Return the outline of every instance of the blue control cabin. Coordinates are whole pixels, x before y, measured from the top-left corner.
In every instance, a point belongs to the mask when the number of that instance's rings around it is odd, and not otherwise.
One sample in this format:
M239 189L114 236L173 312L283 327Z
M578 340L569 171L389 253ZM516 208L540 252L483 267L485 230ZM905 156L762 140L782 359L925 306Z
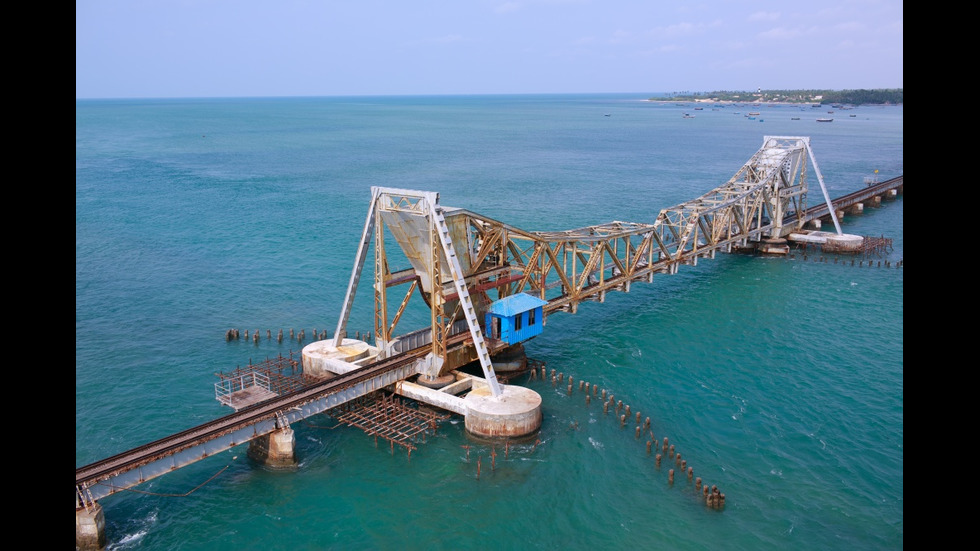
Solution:
M544 319L543 306L548 302L525 293L518 293L493 302L486 313L486 331L489 338L499 340L511 345L528 340L542 332Z

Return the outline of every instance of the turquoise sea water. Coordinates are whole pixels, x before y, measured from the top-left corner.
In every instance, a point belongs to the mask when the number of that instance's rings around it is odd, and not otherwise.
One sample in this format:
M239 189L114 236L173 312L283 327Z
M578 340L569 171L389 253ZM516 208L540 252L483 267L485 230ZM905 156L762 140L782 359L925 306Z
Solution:
M893 238L889 269L827 262L722 255L579 309L549 316L544 334L526 344L528 354L558 371L600 386L648 418L657 440L667 437L698 476L727 495L724 509L710 509L684 475L669 483L667 458L659 468L633 430L579 392L538 380L520 382L542 394L544 415L539 441L504 449L471 440L455 417L410 455L322 415L296 427L298 468L284 473L250 463L242 446L103 500L110 550L476 549L873 550L903 549L903 273L903 197L842 221L845 233ZM660 209L694 198L727 181L771 135L808 136L831 197L854 191L877 169L882 179L903 174L903 106L861 107L828 115L825 109L791 106L706 108L644 101L650 94L597 95L76 101L76 468L232 412L214 399L215 374L302 348L294 341L265 340L265 330L334 330L374 185L440 192L442 205L466 208L528 230L560 230L613 221L653 222ZM372 328L372 297L360 293L349 328ZM261 343L224 341L229 328L263 332ZM428 320L418 316L399 327L421 328Z

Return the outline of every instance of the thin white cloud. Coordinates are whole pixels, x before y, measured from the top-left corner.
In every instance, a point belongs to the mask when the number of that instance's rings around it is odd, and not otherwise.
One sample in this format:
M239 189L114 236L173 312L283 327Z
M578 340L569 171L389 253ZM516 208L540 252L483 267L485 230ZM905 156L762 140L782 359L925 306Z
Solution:
M749 43L741 40L735 41L728 41L724 43L722 47L725 51L740 50L749 47Z
M780 19L780 12L757 12L752 14L748 17L748 21L775 21Z
M655 57L660 56L663 54L672 54L682 52L683 48L676 44L667 44L655 48L642 50L637 52L638 57Z
M804 33L797 29L789 29L782 27L777 27L758 33L756 36L763 39L784 40L789 40L797 38L803 35Z
M897 20L895 21L890 21L880 25L878 28L879 31L890 34L900 37L903 35L904 28L904 24L903 20Z
M697 23L683 22L661 27L657 27L651 30L648 34L655 37L682 37L703 34L712 29L720 28L724 25L722 21L717 19L712 21L701 23Z
M742 70L747 69L767 69L771 68L775 65L772 60L765 58L745 58L733 61L727 64L728 68L738 69Z
M685 22L671 25L662 28L662 34L665 36L685 36L697 33L700 29L700 25Z
M493 10L496 13L511 13L522 10L524 6L519 2L505 2L494 7Z
M861 22L853 21L847 21L834 25L833 29L836 31L841 31L851 33L863 33L867 28L866 24Z
M623 30L615 30L607 42L616 44L623 43L631 41L634 36L632 32Z

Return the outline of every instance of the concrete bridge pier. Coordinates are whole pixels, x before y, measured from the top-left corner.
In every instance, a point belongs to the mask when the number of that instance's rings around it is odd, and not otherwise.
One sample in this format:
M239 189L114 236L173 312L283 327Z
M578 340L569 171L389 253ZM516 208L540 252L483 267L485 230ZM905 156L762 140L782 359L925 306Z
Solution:
M105 548L106 543L105 526L105 519L102 507L97 503L93 503L87 507L76 508L76 550L81 551L100 551Z
M291 467L297 464L295 456L295 438L294 431L288 426L249 441L248 456L256 461L272 467Z
M858 215L863 214L864 207L864 203L856 203L847 209L847 214Z
M510 439L521 439L537 433L540 428L542 420L541 406L542 400L539 394L530 389L513 385L504 385L502 394L497 398L492 395L487 385L475 386L463 400L466 406L465 421L465 429L472 436L485 440Z
M530 389L514 385L502 385L502 395L494 397L485 379L472 375L454 372L453 383L437 388L402 380L391 388L396 394L464 416L466 434L483 441L520 440L531 437L539 431L542 420L541 406L542 400L538 393ZM456 396L465 392L465 397Z
M856 253L861 251L864 241L864 237L848 234L840 235L828 235L825 242L821 248L824 252L833 253Z

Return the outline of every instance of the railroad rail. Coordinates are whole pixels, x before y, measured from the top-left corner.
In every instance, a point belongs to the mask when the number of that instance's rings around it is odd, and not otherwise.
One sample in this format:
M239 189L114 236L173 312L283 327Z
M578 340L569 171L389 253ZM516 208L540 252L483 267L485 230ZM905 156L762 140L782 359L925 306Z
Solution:
M234 413L76 469L76 508L90 505L96 500L144 482L286 426L290 423L323 412L410 376L417 357L429 350L422 348L369 364L359 369L246 408Z
M897 190L903 188L904 180L904 175L872 184L862 189L834 199L832 203L835 209L844 210L866 201L876 196L882 195L891 190ZM801 217L804 224L813 220L830 215L828 207L825 203L819 203L807 209ZM796 221L797 216L795 212L785 218L787 225Z

